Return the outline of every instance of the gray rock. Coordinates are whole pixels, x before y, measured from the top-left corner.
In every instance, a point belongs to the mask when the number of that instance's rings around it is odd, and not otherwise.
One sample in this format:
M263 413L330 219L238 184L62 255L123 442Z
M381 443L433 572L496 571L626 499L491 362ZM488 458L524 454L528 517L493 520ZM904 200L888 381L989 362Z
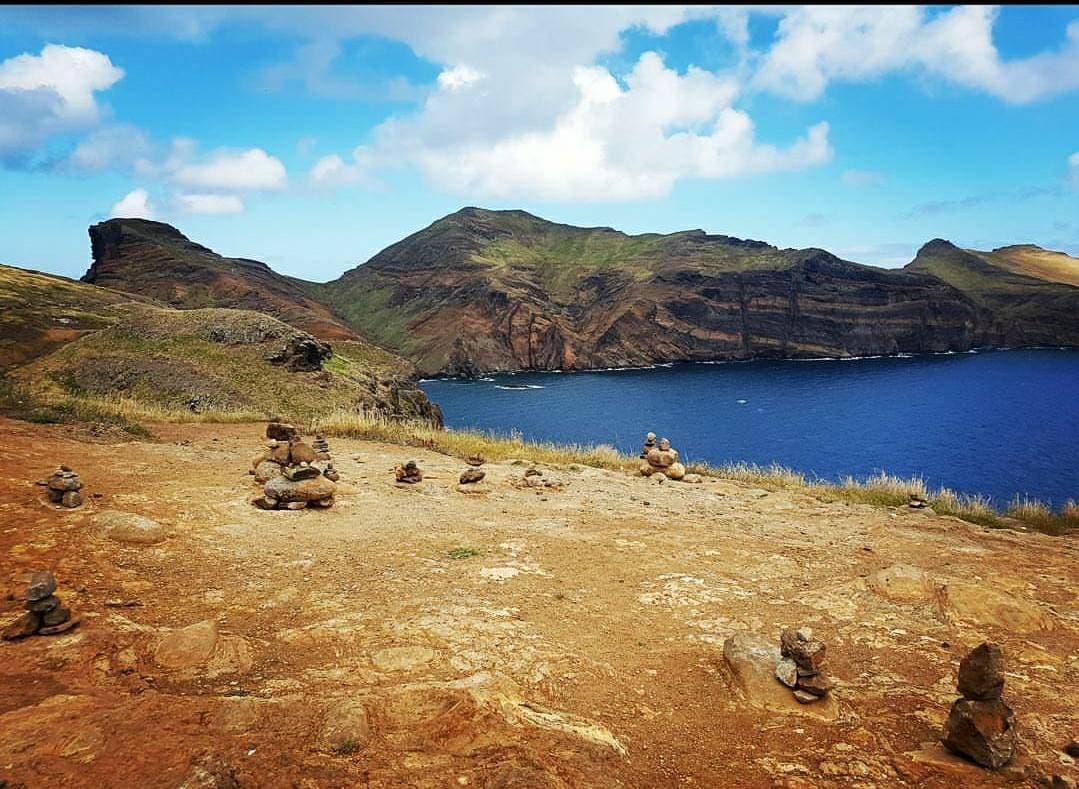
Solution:
M810 704L819 701L821 697L803 690L794 690L793 696L800 704Z
M39 600L27 600L25 607L28 611L43 614L51 610L60 605L61 601L55 594Z
M27 587L26 598L29 601L41 600L48 597L54 593L56 589L56 582L52 573L47 571L40 571L32 574Z
M76 490L69 490L62 495L61 499L61 503L64 507L71 508L78 508L83 502L81 494Z
M266 498L286 503L293 502L307 502L332 498L336 490L336 484L330 480L321 475L314 478L296 481L289 480L283 477L278 477L267 482L264 488Z
M283 470L280 464L270 460L266 460L259 463L254 470L255 480L260 483L264 483L276 477L282 476Z
M485 472L476 468L469 468L462 472L459 478L460 484L470 484L482 481L485 477Z
M62 605L58 605L45 613L42 618L42 625L45 627L52 627L63 624L69 620L71 616L70 609Z
M792 660L788 658L784 658L777 663L775 671L776 678L789 688L796 688L798 681L797 664Z
M298 481L315 478L321 475L321 471L315 466L308 465L306 466L291 466L286 468L284 472L284 476L291 481Z
M298 429L290 424L275 422L270 422L266 428L266 438L286 442L298 435Z

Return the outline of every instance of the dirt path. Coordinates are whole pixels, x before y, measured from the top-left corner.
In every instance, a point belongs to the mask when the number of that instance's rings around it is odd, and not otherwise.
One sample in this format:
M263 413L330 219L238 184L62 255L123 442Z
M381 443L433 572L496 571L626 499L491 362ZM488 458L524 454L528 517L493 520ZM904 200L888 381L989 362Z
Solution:
M774 493L731 482L662 485L596 469L545 470L564 490L513 487L523 465L488 464L489 494L469 497L453 490L462 462L436 454L356 441L330 441L342 481L336 506L328 511L266 512L250 507L249 459L261 445L261 426L160 426L156 442L90 443L56 428L0 420L0 619L18 615L26 573L52 568L63 599L85 618L74 632L0 644L0 785L14 786L376 786L604 787L1029 784L1041 774L1079 775L1059 749L1079 732L1079 547L1074 541L988 530L930 514L825 502L795 491ZM787 625L809 625L828 643L830 671L837 680L834 719L756 707L733 684L721 647L728 635L748 629L775 641ZM1019 717L1020 751L1013 765L997 776L949 759L933 744L952 700L958 659L985 637L1001 642L1010 663L1005 696ZM169 528L170 538L153 546L122 543L105 537L95 518L108 509L144 515ZM62 461L76 468L93 498L77 512L54 509L33 483ZM168 632L207 620L204 654L188 667L165 668L154 654ZM414 489L394 486L391 467L412 457L430 477ZM895 564L920 568L925 578L885 584Z

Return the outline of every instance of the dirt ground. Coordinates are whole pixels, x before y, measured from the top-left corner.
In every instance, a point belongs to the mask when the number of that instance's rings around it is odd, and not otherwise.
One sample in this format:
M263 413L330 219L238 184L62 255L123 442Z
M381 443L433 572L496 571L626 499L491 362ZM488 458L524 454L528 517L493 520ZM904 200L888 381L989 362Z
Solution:
M440 454L336 438L329 444L342 478L335 507L322 511L260 511L249 504L258 489L247 472L263 440L262 425L156 426L154 441L104 442L63 428L0 420L0 626L18 615L30 571L52 569L62 598L83 620L69 633L0 643L0 787L631 787L1031 785L1052 774L1079 781L1079 767L1060 749L1079 734L1079 544L1073 539L991 530L925 512L824 502L798 491L770 492L730 481L659 484L617 473L583 468L542 469L563 488L520 488L525 464L487 464L488 493L467 496L454 489L463 462ZM952 700L959 659L986 637L1002 644L1007 661L1006 699L1016 711L1020 748L1012 765L995 775L948 756L935 744ZM828 669L837 682L831 707L767 706L739 686L722 654L726 637L748 630L776 642L783 626L810 626L828 645ZM71 465L86 483L87 504L75 511L55 508L35 484L61 462ZM151 545L119 541L106 528L110 511L140 514L164 526L168 538ZM414 458L429 476L418 487L396 487L391 467ZM177 658L175 631L194 624Z

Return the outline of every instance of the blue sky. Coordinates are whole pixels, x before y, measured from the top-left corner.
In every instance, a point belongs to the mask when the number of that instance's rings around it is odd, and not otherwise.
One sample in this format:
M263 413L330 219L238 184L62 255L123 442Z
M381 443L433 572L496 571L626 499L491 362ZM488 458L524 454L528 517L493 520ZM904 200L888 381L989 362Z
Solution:
M90 263L86 227L111 215L157 217L221 253L262 259L284 273L316 280L331 279L387 245L464 205L527 209L552 220L644 232L697 228L789 246L822 246L852 261L901 266L931 237L978 248L1030 242L1079 254L1079 7L796 8L761 12L732 7L470 8L3 7L0 15L0 261L77 277Z

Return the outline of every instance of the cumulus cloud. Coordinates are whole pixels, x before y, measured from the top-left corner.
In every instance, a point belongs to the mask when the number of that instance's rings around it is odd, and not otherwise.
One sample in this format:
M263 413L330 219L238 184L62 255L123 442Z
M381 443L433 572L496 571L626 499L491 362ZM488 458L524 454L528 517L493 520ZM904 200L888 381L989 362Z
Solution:
M243 212L244 206L242 198L237 195L205 194L190 193L186 194L178 194L175 199L179 209L187 213L200 214L234 214Z
M43 145L50 137L91 127L100 121L101 111L94 94L109 88L124 76L123 70L113 65L107 55L90 49L49 44L37 55L25 53L0 62L0 159L10 161Z
M870 187L882 185L884 181L884 176L879 172L868 170L864 170L851 169L843 172L841 176L841 180L845 185L855 187Z
M1079 22L1073 22L1066 30L1066 42L1056 51L1042 52L1029 57L1003 60L991 37L998 10L990 6L961 6L930 16L924 8L912 6L879 6L847 7L807 6L790 11L779 23L776 43L764 54L753 81L756 86L797 100L817 99L832 80L868 81L896 71L920 71L965 87L988 93L1010 103L1026 103L1079 88Z
M622 84L603 66L577 66L569 79L576 95L563 111L532 128L502 132L477 124L446 136L435 133L445 115L463 116L477 101L465 91L441 91L427 102L433 116L425 112L414 118L391 120L379 128L374 148L360 149L366 162L405 162L415 164L430 181L446 191L488 197L557 200L632 200L665 195L683 178L730 178L764 172L808 167L828 160L832 155L826 122L810 127L802 138L783 148L757 142L751 117L731 105L739 92L737 80L692 67L683 75L666 67L658 53L644 53ZM323 157L311 174L313 181L351 183L365 170L359 163L350 166L338 157Z
M156 219L157 213L151 205L147 190L142 188L134 189L111 207L109 214L110 218L133 218Z
M281 161L259 148L244 150L219 149L200 159L188 160L194 153L194 145L189 141L180 141L175 147L173 156L165 166L169 178L180 185L206 189L243 190L276 190L284 188L287 180L285 167Z
M441 88L449 90L459 90L469 86L483 78L483 74L476 70L464 64L460 64L450 69L445 70L440 73L437 78L437 83Z

